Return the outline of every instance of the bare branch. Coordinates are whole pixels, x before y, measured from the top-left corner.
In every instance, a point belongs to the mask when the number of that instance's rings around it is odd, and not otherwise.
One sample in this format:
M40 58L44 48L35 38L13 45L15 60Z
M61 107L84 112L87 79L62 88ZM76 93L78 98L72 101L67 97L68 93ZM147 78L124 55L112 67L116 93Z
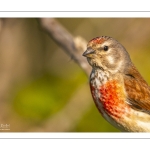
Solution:
M87 43L83 38L79 37L75 38L63 27L54 19L50 18L44 18L40 19L40 20L43 27L55 41L55 42L59 44L72 59L89 75L91 69L86 60L82 55L83 52L85 51Z

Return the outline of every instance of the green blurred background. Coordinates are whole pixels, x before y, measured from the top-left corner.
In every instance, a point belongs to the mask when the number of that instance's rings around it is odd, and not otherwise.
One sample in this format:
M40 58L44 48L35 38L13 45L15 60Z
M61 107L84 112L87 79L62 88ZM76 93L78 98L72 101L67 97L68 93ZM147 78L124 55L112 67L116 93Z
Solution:
M0 19L0 124L10 124L10 128L9 132L119 132L117 130L103 119L96 108L91 96L88 83L88 78L84 72L80 68L43 30L38 19L15 18L5 19ZM150 69L150 18L67 18L56 18L73 36L80 36L88 41L93 38L98 36L105 35L113 37L123 44L130 54L132 60L147 82L150 83L149 71ZM1 129L0 132L4 132Z

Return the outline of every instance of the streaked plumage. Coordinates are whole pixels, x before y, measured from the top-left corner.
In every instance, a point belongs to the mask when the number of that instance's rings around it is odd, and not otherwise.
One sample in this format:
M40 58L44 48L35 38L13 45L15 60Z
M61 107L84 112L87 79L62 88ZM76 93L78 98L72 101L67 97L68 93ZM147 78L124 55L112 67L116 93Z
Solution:
M93 67L90 77L90 87L93 99L98 109L104 118L113 125L123 131L136 132L150 132L150 88L146 82L137 70L133 64L128 53L124 47L120 43L114 39L110 37L105 36L101 36L93 39L89 42L87 46L87 50L83 54L83 56L87 57L88 63Z

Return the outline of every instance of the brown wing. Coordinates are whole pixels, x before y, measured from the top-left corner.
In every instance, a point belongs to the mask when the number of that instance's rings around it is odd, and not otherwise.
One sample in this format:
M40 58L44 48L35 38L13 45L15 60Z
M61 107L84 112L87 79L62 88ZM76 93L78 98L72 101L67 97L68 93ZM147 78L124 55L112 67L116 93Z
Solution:
M146 82L142 77L135 67L134 65L130 65L132 66L126 70L126 75L125 73L124 80L125 88L127 92L127 103L131 105L132 108L138 110L148 113L150 113L150 88Z

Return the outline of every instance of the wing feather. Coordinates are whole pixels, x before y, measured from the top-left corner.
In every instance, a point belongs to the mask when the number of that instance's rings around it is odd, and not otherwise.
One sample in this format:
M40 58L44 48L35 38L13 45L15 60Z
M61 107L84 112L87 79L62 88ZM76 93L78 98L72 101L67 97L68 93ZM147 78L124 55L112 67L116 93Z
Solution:
M124 83L127 94L127 103L134 109L142 111L148 113L150 113L150 88L146 82L137 70L133 64L128 68L128 70L124 71L127 73L124 76Z

